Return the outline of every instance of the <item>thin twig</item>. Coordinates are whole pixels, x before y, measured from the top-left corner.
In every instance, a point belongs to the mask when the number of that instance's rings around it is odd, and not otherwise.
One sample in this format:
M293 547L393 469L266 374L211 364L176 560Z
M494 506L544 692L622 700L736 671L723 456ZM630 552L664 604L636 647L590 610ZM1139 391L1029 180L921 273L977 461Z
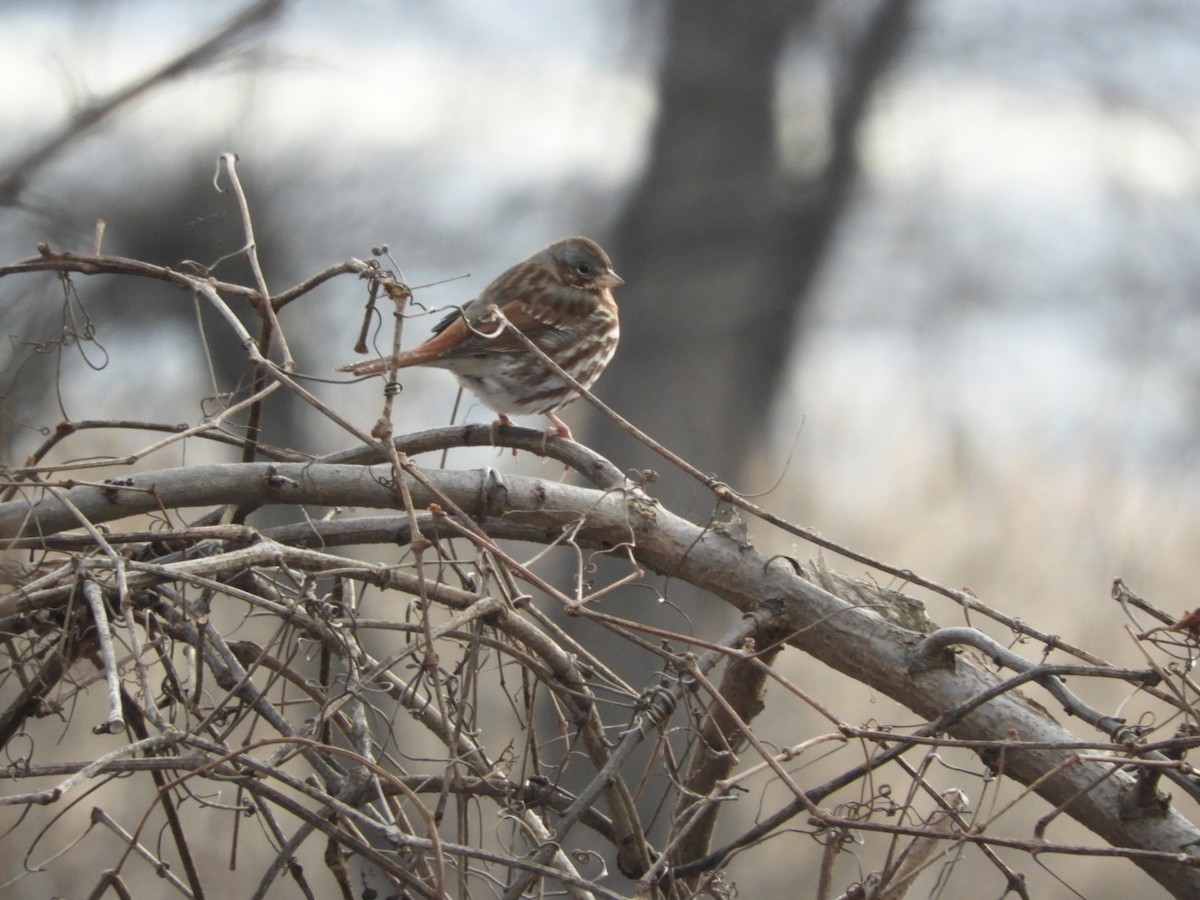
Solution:
M115 733L124 729L125 725L122 707L120 680L107 611L102 590L95 580L85 576L82 581L82 591L91 611L93 625L95 629L108 690L109 714L106 721L96 726L92 731L97 734Z

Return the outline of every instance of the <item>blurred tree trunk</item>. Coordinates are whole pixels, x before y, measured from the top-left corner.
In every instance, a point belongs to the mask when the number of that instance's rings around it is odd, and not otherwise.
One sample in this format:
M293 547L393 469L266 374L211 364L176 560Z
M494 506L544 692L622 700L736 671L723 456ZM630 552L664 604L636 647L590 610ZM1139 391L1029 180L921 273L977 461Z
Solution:
M848 209L857 170L856 139L880 77L897 56L909 27L913 0L878 0L834 59L829 102L811 114L828 118L805 132L825 136L825 145L805 155L816 161L803 175L785 169L780 158L776 96L783 52L812 29L828 0L774 0L748 5L712 0L669 0L665 23L665 50L659 77L660 108L647 168L614 230L613 255L628 285L621 287L622 347L597 392L625 416L705 470L733 483L754 442L764 435L768 410L781 383L801 311L840 221ZM663 469L662 462L605 426L592 444L620 465ZM658 490L670 504L686 496L664 484Z

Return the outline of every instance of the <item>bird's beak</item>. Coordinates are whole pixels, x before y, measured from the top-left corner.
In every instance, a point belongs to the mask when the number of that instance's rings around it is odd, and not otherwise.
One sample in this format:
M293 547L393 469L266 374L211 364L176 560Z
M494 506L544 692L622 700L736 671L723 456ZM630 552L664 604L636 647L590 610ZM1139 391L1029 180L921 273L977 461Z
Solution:
M598 279L603 288L610 288L618 286L624 283L624 280L611 269L607 269Z

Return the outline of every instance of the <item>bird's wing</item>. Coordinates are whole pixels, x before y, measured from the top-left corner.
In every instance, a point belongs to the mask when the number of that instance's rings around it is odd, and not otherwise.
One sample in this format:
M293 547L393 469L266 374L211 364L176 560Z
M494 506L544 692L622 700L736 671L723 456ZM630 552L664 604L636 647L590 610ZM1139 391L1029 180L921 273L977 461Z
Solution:
M470 304L462 310L455 310L436 325L430 339L399 358L402 366L426 364L437 360L467 357L483 352L500 353L527 352L525 345L513 334L511 329L487 318L487 307ZM570 322L571 318L551 309L548 313L540 307L531 313L525 305L509 304L503 313L513 327L543 346L545 340L553 343L554 333Z

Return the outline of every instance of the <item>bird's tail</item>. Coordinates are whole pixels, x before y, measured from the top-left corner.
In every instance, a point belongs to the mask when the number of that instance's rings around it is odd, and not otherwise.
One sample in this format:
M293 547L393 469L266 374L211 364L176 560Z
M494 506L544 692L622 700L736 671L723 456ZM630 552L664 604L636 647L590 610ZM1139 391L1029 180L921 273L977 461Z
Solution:
M387 370L390 360L386 358L378 358L376 359L368 360L336 367L334 371L350 373L355 376L363 376L381 373Z

